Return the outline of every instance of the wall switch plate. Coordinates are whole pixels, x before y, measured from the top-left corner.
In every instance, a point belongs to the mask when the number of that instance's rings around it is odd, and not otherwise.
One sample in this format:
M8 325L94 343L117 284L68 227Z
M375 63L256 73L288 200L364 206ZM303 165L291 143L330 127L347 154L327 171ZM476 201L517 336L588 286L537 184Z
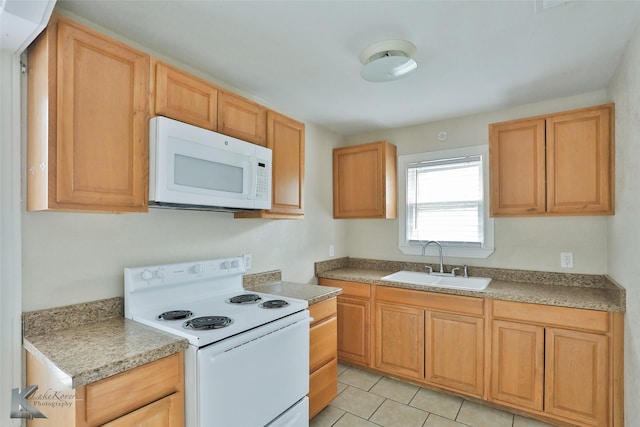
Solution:
M573 253L571 252L561 252L560 256L561 262L561 268L574 268L574 264Z
M252 254L243 254L244 263L246 270L250 270L252 267Z
M334 245L332 244L330 244L329 247L329 256L332 257L333 257L335 253L334 249Z

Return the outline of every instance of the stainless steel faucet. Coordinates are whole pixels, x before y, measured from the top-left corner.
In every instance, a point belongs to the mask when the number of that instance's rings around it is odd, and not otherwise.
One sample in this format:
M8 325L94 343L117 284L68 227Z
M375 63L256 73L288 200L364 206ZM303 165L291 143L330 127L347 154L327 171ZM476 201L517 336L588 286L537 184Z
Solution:
M443 257L442 248L441 244L438 241L430 240L423 245L422 250L422 256L425 256L426 249L429 245L433 243L434 244L438 247L439 251L439 265L440 269L439 273L444 274Z

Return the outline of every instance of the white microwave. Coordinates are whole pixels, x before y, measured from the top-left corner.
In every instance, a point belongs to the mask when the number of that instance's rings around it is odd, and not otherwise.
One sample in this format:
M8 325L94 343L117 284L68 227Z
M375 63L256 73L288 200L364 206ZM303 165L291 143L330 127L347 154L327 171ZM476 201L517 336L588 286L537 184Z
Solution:
M257 209L271 209L272 150L264 147L161 116L150 119L149 148L149 202L150 207L164 207L190 209L232 210Z

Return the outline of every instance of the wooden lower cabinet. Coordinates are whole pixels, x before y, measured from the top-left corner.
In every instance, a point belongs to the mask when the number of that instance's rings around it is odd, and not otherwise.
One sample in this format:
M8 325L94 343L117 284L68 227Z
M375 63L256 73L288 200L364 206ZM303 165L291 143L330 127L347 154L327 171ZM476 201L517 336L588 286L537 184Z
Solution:
M622 411L623 376L622 372L623 332L622 314L579 309L500 301L493 301L491 373L490 401L526 411L542 419L580 426L609 427L622 427L624 423Z
M424 380L425 371L424 356L425 339L424 335L425 327L425 313L422 309L387 303L376 303L375 346L376 350L375 359L375 368L390 373L417 380Z
M343 293L337 297L338 341L338 360L365 367L371 366L371 343L370 339L371 319L371 285L354 282L321 278L318 283L321 285L342 288Z
M426 371L425 382L478 397L482 397L484 385L484 318L449 313L435 312L427 312L426 321L426 353L425 357Z
M553 328L547 328L545 336L545 411L580 423L584 425L607 426L607 411L609 403L608 343L608 337L604 335Z
M58 425L68 427L120 426L159 427L184 427L184 370L183 353L178 353L101 380L73 389L64 379L66 375L56 368L44 363L27 351L27 384L38 386L38 392L55 391L57 396L64 396L64 405L54 407L46 406L39 407L38 402L33 403L48 417L28 420L27 425L31 427Z
M326 407L337 395L337 302L335 297L309 306L310 314L313 320L310 326L310 361L309 370L310 374L309 381L309 418L311 419Z
M498 320L494 320L492 327L492 343L491 396L493 401L502 403L512 406L537 410L543 410L544 362L544 327Z
M483 299L473 298L386 287L378 287L376 291L375 332L375 368L388 373L412 380L480 398L483 396L484 380L484 338Z

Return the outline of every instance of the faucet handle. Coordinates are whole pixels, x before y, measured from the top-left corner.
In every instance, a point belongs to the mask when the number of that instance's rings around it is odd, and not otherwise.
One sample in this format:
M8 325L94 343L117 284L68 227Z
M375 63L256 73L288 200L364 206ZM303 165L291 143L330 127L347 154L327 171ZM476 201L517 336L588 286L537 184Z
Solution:
M468 278L469 277L468 272L467 265L465 265L467 264L463 265L463 276L464 278Z
M432 274L433 272L433 270L431 266L427 265L424 267L428 270L428 274Z
M456 271L460 270L460 268L458 267L454 267L453 269L452 267L451 274L451 275L455 277L456 275Z

